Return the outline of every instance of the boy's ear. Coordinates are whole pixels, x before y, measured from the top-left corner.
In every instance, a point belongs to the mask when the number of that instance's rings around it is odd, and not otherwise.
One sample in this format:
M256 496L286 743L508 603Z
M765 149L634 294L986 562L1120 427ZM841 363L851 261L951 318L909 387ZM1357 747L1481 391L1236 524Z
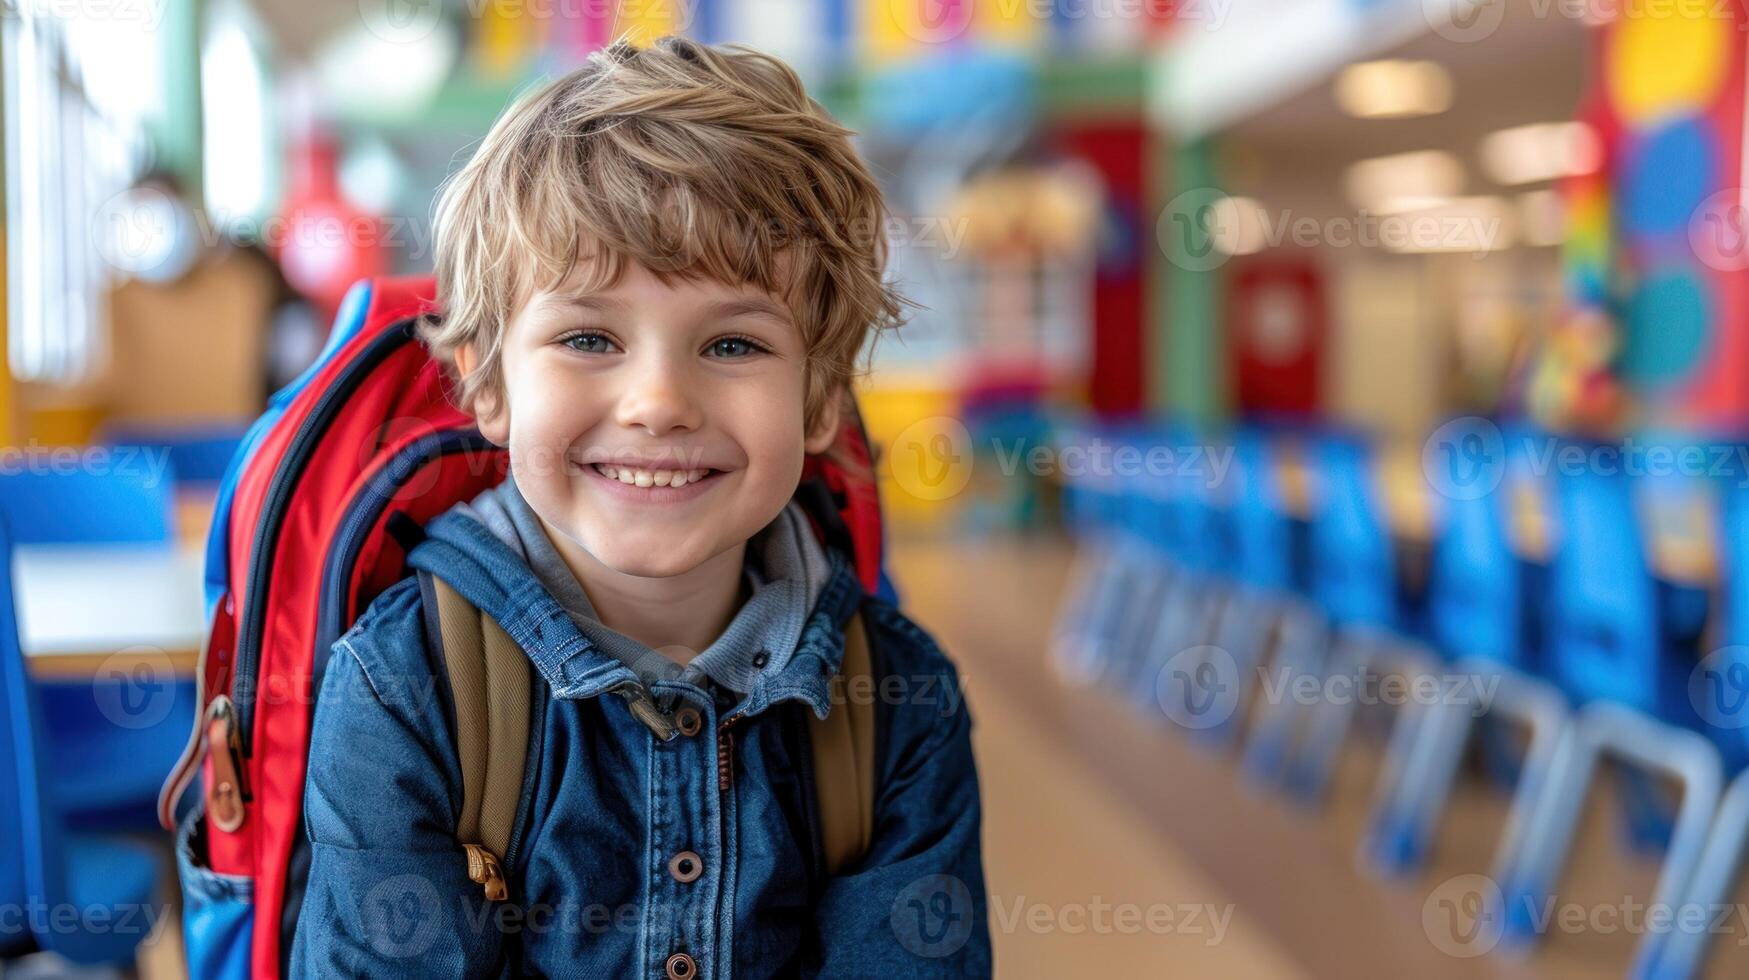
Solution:
M508 441L509 416L496 391L482 390L475 398L473 404L463 407L473 415L482 434L495 445L504 446ZM465 342L457 347L453 354L457 373L463 377L470 375L478 367L479 359L475 348L471 342Z
M822 407L811 430L806 436L804 446L806 453L816 455L826 452L837 440L841 422L841 396L828 399Z

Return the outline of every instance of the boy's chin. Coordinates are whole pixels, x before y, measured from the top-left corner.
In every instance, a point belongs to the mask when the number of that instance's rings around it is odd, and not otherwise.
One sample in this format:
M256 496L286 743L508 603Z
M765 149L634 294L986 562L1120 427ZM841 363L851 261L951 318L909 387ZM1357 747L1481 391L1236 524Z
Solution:
M599 563L619 574L644 578L666 578L687 574L702 565L709 555L695 544L687 544L651 539L634 542L603 543L600 547L588 549Z

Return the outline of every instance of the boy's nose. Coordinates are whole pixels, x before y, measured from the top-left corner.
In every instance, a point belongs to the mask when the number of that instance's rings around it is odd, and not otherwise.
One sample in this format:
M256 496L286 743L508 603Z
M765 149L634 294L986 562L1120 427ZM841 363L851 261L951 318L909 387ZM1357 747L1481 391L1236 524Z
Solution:
M683 374L664 359L640 370L628 382L617 403L616 420L620 425L630 428L641 428L659 436L673 430L696 430L702 423L702 407L691 392Z

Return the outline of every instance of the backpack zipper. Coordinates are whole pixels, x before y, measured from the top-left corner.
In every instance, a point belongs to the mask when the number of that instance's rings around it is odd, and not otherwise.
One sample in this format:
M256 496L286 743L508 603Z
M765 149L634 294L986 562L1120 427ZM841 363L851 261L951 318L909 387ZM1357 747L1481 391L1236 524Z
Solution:
M242 759L252 758L253 724L261 645L276 550L284 525L290 497L302 478L312 455L337 413L375 369L413 338L413 318L383 332L334 380L299 427L273 476L249 551L251 565L242 626L238 634L232 692ZM244 803L250 799L245 789Z
M404 446L393 459L385 463L347 507L326 559L319 602L320 618L316 635L312 667L312 691L318 694L332 644L347 630L352 567L364 541L398 491L425 466L447 456L477 451L488 452L495 447L474 429L444 429Z

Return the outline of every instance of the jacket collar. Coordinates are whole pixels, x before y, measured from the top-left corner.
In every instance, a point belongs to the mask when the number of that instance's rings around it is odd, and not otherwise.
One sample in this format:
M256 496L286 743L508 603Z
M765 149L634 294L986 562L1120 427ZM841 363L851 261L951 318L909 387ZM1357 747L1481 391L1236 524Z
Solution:
M515 552L483 525L460 513L445 513L425 525L426 538L408 554L408 564L443 579L478 608L489 615L521 646L557 698L585 699L637 681L635 672L586 637ZM853 569L836 549L827 549L833 569L806 622L794 654L773 673L760 675L732 713L736 715L754 715L781 701L801 700L823 719L829 713L831 680L841 664L844 651L843 629L864 595ZM680 689L683 685L664 681L657 688Z

